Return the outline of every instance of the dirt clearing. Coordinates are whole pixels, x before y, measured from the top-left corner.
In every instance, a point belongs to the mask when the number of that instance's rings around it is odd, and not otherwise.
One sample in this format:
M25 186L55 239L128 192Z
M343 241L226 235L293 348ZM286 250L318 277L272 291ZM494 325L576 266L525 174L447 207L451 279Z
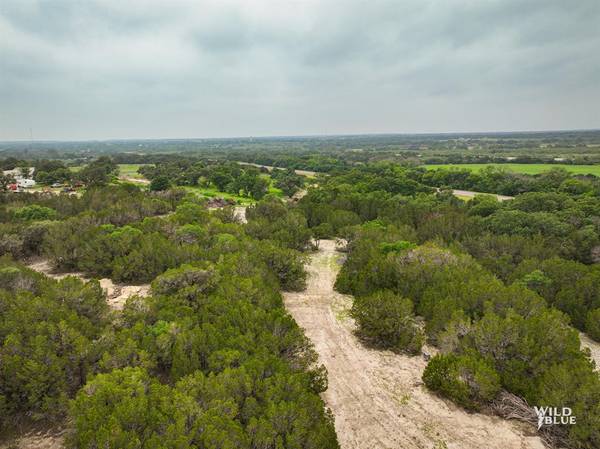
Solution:
M235 216L243 223L247 223L246 214L246 206L235 206L234 211L235 209Z
M591 355L591 359L595 361L597 370L600 370L600 343L593 340L590 337L583 333L578 334L580 337L582 350L584 348L589 348Z
M536 435L533 429L521 423L481 414L471 414L429 392L421 383L421 376L427 362L421 357L410 357L364 347L353 334L354 323L348 314L352 298L335 292L333 286L339 267L334 241L321 239L319 251L310 258L308 288L302 293L284 293L286 307L314 344L321 361L328 369L329 387L322 397L334 413L336 432L343 449L391 448L456 449L538 449L546 447Z
M122 310L126 300L131 296L135 295L146 296L149 294L150 288L149 284L136 285L116 284L109 278L99 279L101 287L105 292L108 305L115 310ZM28 268L37 271L55 279L62 279L68 276L74 276L83 280L90 280L82 273L77 272L61 273L55 273L47 260L38 260L27 265Z
M4 439L0 438L0 449L63 449L65 446L65 440L66 430L63 426L51 427L41 424L30 424L25 426L19 425L10 430L11 434L10 436L3 435Z

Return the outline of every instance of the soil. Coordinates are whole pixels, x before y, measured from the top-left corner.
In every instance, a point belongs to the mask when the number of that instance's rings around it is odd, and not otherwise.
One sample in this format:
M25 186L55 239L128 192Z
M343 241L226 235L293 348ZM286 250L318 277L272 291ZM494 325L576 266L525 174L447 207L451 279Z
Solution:
M142 184L147 185L149 185L151 181L147 179L142 178L138 178L127 176L120 176L119 179L125 181L129 182Z
M17 427L11 430L11 435L4 435L0 436L0 449L65 449L65 439L66 429L63 425L54 426L46 424L26 424L24 425L17 425Z
M246 214L246 206L237 206L233 209L235 209L235 214L239 219L242 223L247 223Z
M135 295L146 296L149 294L150 288L149 284L136 285L116 284L110 279L104 278L99 280L101 286L105 292L108 305L115 310L122 310L126 300L131 296ZM83 280L90 280L82 273L77 272L59 273L54 272L48 261L43 259L32 262L26 266L31 269L35 270L55 279L62 279L68 276L74 276Z
M514 197L505 195L486 193L477 192L462 190L455 190L457 189L453 190L454 195L466 197L473 198L477 195L492 195L496 197L498 201L503 201L507 200L514 199Z
M600 370L600 342L594 341L590 337L583 333L580 333L581 347L584 348L589 348L591 355L591 359L595 361L597 370Z
M470 413L431 393L422 385L421 376L427 362L420 356L409 356L368 348L361 344L354 334L355 325L348 313L353 298L334 292L333 285L338 271L340 254L336 250L334 241L321 239L319 251L314 253L308 266L309 280L307 290L299 293L284 293L286 307L314 344L320 360L328 369L329 389L321 395L335 417L335 428L342 448L460 449L540 449L546 447L535 433L535 429L527 424L478 413ZM429 353L435 352L430 348L424 348Z
M265 165L257 164L253 163L241 162L236 162L241 165L245 165L252 166L260 168L265 168L269 171L273 171L275 169L281 170L285 170L285 168L281 167L276 167ZM314 171L295 169L297 170L294 170L296 174L303 176L310 177L314 177L319 173Z

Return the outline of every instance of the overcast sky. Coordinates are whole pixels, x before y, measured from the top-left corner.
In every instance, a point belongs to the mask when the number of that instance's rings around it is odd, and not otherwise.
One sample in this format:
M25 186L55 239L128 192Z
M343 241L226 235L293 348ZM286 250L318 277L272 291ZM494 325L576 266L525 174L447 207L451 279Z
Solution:
M329 134L445 132L600 128L600 0L528 0L284 1L186 1L0 0L0 140L30 139L60 139L164 138Z

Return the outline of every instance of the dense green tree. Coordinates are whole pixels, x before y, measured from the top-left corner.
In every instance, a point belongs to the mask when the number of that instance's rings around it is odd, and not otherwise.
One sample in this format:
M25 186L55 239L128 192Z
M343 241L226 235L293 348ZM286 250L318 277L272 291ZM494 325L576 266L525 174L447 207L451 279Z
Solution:
M56 218L57 214L55 210L48 207L33 204L31 205L22 207L14 211L14 215L17 219L25 221L44 220L50 220Z
M588 311L586 317L585 330L589 336L597 341L600 341L600 308L596 308Z
M267 196L264 200L260 202L255 206L247 208L246 215L248 222L246 229L248 234L253 237L262 240L272 240L277 242L284 246L301 251L305 249L310 243L311 237L311 233L307 226L305 217L297 210L290 209L279 199L273 196Z
M15 183L15 178L11 175L0 174L0 192L4 192L8 189L9 185Z
M86 283L74 278L66 278L59 283L0 258L0 340L0 393L4 410L7 414L6 423L11 415L24 414L37 418L61 416L65 411L68 399L85 382L87 373L93 370L98 355L95 346L106 323L107 308L103 292L97 281Z
M483 405L494 399L501 389L499 376L492 366L483 359L475 355L468 355L458 356L450 353L449 355L437 355L432 358L425 369L423 375L423 381L428 388L450 398L467 409L478 409Z
M171 183L170 179L166 176L162 175L163 176L158 176L152 179L151 184L150 182L149 189L152 191L162 191L166 190L170 187Z
M196 416L201 414L200 408L189 398L166 385L162 385L140 368L126 368L122 370L115 370L108 374L100 374L85 385L73 402L71 411L75 431L71 438L71 444L78 448L100 447L114 449L128 448L135 449L165 449L195 447L190 445L194 428L190 425Z
M77 172L76 177L87 185L96 186L106 185L110 181L110 177L118 172L118 167L110 157L103 156L87 165L78 172Z
M413 305L410 299L400 297L389 291L379 291L367 296L361 296L354 299L350 315L355 319L358 326L358 334L367 341L377 346L384 348L411 353L419 353L424 340L423 332L416 320L413 311Z
M272 177L275 181L275 187L281 189L286 196L291 197L304 186L305 181L304 177L296 174L294 170L290 169L285 170L274 170L272 173Z

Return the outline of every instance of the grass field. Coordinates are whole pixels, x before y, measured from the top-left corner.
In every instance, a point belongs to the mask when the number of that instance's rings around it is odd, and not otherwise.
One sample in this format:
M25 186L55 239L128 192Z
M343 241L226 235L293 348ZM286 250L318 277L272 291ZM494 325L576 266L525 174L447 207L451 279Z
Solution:
M118 164L119 170L119 175L123 177L135 178L139 179L143 179L143 176L136 172L140 167L144 165L149 165L147 164ZM73 172L78 172L85 166L80 165L78 166L73 166L68 168Z
M223 192L222 192L215 188L210 188L195 186L185 186L184 189L188 191L207 198L214 198L218 197L226 199L230 199L234 201L238 204L245 205L250 205L256 203L253 199Z
M260 177L261 177L268 180L269 181L268 194L272 194L276 196L282 197L284 195L283 194L282 190L274 186L274 183L270 176L266 174L261 174Z
M221 192L214 188L208 188L196 186L186 186L185 189L187 190L208 198L219 197L232 200L239 204L246 205L256 203L253 199L223 192ZM128 178L139 179L146 179L136 171L145 164L119 164L119 177L122 179ZM260 176L271 181L267 192L280 197L284 195L281 190L273 186L273 182L268 174L261 174ZM74 172L80 171L84 166L74 166L69 169Z
M209 187L191 186L185 186L184 188L189 191L208 198L220 197L226 199L230 199L241 205L250 205L255 203L256 201L251 198L241 196L219 191L218 189ZM282 197L283 195L281 190L273 186L272 179L267 193ZM260 176L270 180L269 176L265 174Z
M136 172L140 167L148 164L119 164L119 175L122 177L132 178L139 179L144 179L142 175Z
M550 170L553 168L563 168L575 174L592 174L596 176L600 176L600 165L578 165L556 164L527 164L508 163L504 164L441 164L423 165L426 169L431 170L439 168L456 168L469 169L474 171L478 171L488 166L494 166L518 173L531 174L539 174Z
M474 197L470 196L458 194L454 193L456 194L453 195L460 199L467 202L472 200L473 198Z

